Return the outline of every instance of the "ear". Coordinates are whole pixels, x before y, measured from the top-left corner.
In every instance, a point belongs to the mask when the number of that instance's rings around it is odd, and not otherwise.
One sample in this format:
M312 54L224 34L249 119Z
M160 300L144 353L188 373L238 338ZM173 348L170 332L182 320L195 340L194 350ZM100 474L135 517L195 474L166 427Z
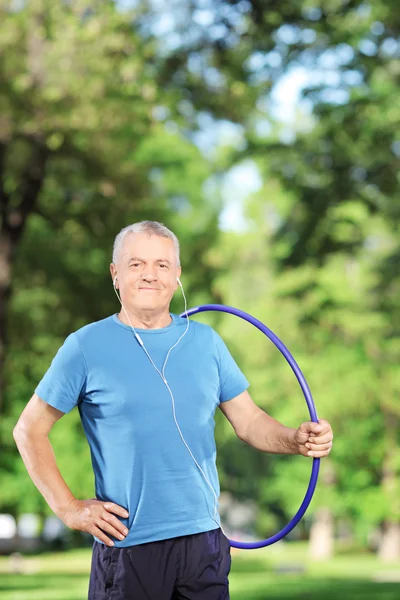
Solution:
M116 275L117 277L117 271L116 267L114 263L111 263L110 266L110 272L113 284L114 286L114 282Z
M179 285L178 279L180 279L181 273L181 267L179 267L177 271L176 284L174 285L176 285L175 289L178 289Z

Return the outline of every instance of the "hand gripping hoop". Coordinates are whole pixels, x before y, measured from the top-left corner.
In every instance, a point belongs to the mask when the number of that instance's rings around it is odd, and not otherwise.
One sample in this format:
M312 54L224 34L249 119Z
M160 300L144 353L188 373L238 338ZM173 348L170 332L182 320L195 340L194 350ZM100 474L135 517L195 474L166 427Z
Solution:
M188 317L197 313L209 311L216 311L229 313L239 317L250 323L259 329L271 340L284 356L292 369L299 383L304 395L308 408L311 420L318 423L318 418L312 396L309 388L304 376L295 360L289 351L276 335L260 321L244 311L228 306L216 304L206 304L201 306L190 308L187 312ZM285 537L299 522L305 513L312 499L317 483L320 464L320 458L314 458L313 461L311 475L307 491L298 511L289 523L279 532L267 539L252 543L229 540L232 547L243 549L255 549L269 546ZM180 317L186 317L186 313L182 313Z

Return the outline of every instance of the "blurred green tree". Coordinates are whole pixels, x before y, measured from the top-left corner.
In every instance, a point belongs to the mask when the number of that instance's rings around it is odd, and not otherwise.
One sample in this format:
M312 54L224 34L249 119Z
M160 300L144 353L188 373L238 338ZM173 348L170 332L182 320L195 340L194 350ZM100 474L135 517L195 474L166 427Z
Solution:
M1 479L0 508L15 514L30 510L49 512L41 496L32 492L32 485L10 434L23 408L65 337L74 329L117 310L108 270L114 236L128 223L148 218L163 221L177 233L182 245L183 280L192 296L205 293L214 273L202 255L217 234L218 200L205 193L204 184L212 173L212 167L190 140L186 139L173 122L165 122L165 106L177 99L156 84L153 42L140 36L132 25L137 14L119 12L112 1L98 4L90 11L86 2L56 4L38 0L15 9L8 1L1 4L1 80L0 187L1 209L0 285L1 443L0 473ZM88 448L77 413L62 421L51 435L64 477L76 493L93 495ZM177 298L172 306L177 312L183 310L183 302Z

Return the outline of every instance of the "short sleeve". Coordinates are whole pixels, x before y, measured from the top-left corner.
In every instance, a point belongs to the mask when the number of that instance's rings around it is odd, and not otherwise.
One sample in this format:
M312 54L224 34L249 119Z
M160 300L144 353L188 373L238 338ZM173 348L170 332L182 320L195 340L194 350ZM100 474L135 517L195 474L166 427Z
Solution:
M36 394L43 400L55 408L65 413L70 412L78 403L80 399L85 393L86 377L87 371L84 357L75 333L67 337L63 345L60 347L49 368L35 390Z
M213 334L216 347L219 366L220 386L220 402L224 402L232 399L247 389L250 384L239 368L221 337L213 330Z

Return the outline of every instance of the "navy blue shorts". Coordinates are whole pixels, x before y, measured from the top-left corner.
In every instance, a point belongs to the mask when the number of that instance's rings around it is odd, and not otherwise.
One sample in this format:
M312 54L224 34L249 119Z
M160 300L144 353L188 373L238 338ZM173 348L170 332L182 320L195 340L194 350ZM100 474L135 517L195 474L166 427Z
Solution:
M189 535L122 548L110 547L95 541L93 547L88 600L229 600L229 587L228 576L231 566L230 543L220 528L206 532Z

